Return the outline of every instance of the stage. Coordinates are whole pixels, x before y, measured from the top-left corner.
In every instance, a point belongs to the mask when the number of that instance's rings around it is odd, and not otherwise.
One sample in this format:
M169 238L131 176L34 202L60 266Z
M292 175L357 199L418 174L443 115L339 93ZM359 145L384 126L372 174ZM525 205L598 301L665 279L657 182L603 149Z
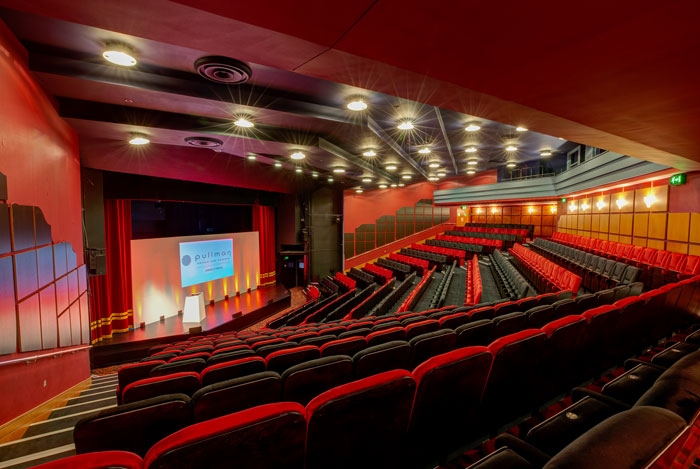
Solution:
M199 323L202 331L189 331L198 324L183 323L181 314L147 325L143 328L137 327L129 332L113 334L112 338L105 339L93 345L91 352L91 368L99 368L124 363L137 361L146 356L149 348L157 344L181 340L205 334L241 330L261 321L290 306L291 302L291 294L282 284L262 287L212 304L206 304L206 318Z

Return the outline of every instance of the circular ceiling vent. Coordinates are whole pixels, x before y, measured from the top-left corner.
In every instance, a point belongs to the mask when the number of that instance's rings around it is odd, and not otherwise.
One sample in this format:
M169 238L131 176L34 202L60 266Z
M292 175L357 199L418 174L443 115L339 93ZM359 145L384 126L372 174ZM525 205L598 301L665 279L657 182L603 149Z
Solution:
M183 140L189 144L196 147L209 148L214 148L219 147L223 145L222 141L218 139L209 137L188 137Z
M248 81L252 74L250 67L245 63L235 59L221 56L208 56L197 59L194 65L197 72L203 77L218 84L240 84Z

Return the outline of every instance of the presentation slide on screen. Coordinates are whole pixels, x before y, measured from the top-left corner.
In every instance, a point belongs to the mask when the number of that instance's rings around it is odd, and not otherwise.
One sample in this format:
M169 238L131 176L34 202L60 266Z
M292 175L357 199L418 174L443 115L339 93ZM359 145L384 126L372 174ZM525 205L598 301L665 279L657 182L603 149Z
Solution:
M181 286L185 287L233 276L234 271L232 238L213 240L179 243Z

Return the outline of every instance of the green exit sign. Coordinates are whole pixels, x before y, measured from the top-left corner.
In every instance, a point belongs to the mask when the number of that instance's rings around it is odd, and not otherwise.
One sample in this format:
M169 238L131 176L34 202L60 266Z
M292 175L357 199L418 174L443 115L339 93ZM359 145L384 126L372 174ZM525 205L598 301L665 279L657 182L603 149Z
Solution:
M567 199L565 198L561 198L561 202L564 203L566 203Z
M670 181L670 185L680 185L685 184L687 179L687 175L684 173L680 173L682 174L678 174L671 176Z
M461 210L466 210L467 206L465 205L461 205Z

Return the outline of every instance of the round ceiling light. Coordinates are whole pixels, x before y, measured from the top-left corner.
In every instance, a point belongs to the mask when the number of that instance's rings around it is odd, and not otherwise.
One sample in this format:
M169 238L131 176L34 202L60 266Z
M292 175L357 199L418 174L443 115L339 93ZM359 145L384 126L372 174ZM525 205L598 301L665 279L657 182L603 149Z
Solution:
M185 137L185 142L192 146L204 148L215 148L223 146L223 141L215 138L209 137L202 137L196 136L194 137Z
M420 154L429 154L431 153L431 149L428 147L423 147L417 152Z
M505 151L509 152L513 152L518 150L518 148L513 145L508 145L505 149Z
M345 169L345 168L340 167L336 167L334 168L333 169L333 173L338 174L344 174L346 170Z
M363 193L363 189L361 188L359 188L354 191L359 194Z
M380 184L378 187L381 189L386 189L388 187L387 184Z
M327 179L328 182L330 183L334 182L334 178L331 176L330 175Z
M434 169L440 167L440 162L431 162L428 167Z
M301 160L305 158L305 154L303 152L299 151L294 151L290 156L291 159L297 160Z
M363 97L356 96L350 99L347 104L347 109L354 111L361 111L366 110L368 106Z
M398 184L394 183L393 183L389 186L392 188L397 188L398 186Z
M373 157L377 154L375 150L371 149L366 149L368 150L363 151L362 155L366 157Z
M246 128L250 128L254 127L254 123L246 116L241 116L233 122L237 127Z
M478 160L472 159L471 159L467 161L467 165L473 166L478 164Z
M206 56L196 60L194 64L196 71L203 77L213 82L220 84L238 84L247 82L252 74L250 67L245 63L235 59L221 56Z
M518 126L517 128L516 126L516 131L520 132L524 132L528 131L528 129L522 126Z
M477 122L469 122L465 128L465 131L470 132L474 132L480 130L481 128L480 124Z
M132 133L129 142L132 145L145 145L149 143L150 143L150 141L145 134L136 133Z
M443 171L441 171L437 173L437 176L440 178L442 178L446 176L446 173Z
M314 178L318 178L318 176L319 176L317 172L313 171L315 172L312 172L312 177Z
M512 161L508 161L510 162L507 162L506 167L508 168L512 168L516 167L516 163Z
M252 153L250 153L247 155L247 159L250 161L256 161L257 157L256 158L256 154Z
M296 173L301 173L303 172L302 168L298 167L295 170Z
M440 181L438 180L440 179L436 176L432 176L428 177L428 180L432 182Z
M362 178L362 182L365 183L371 183L372 181L372 179L368 177L364 177L366 178Z
M275 162L274 165L277 169L278 168L282 167L282 163L280 162Z
M473 153L477 152L477 148L474 146L470 146L465 149L465 152L469 153Z
M552 151L550 150L542 150L540 153L541 156L544 157L548 157L552 155Z
M402 174L402 179L407 180L408 180L412 179L412 175L408 174L404 174L403 176Z
M401 183L398 183L398 187L405 187L405 184L403 182L399 182Z
M111 63L126 67L130 67L136 65L137 61L134 57L134 53L132 49L125 44L118 42L109 42L105 45L105 49L102 55L104 59Z
M410 130L414 128L414 125L411 119L403 119L401 120L400 120L397 126L398 129L403 130Z
M476 173L476 171L472 169L470 169L465 172L469 175L472 175Z
M397 168L398 167L394 164L389 164L385 166L385 169L389 171L395 171Z

